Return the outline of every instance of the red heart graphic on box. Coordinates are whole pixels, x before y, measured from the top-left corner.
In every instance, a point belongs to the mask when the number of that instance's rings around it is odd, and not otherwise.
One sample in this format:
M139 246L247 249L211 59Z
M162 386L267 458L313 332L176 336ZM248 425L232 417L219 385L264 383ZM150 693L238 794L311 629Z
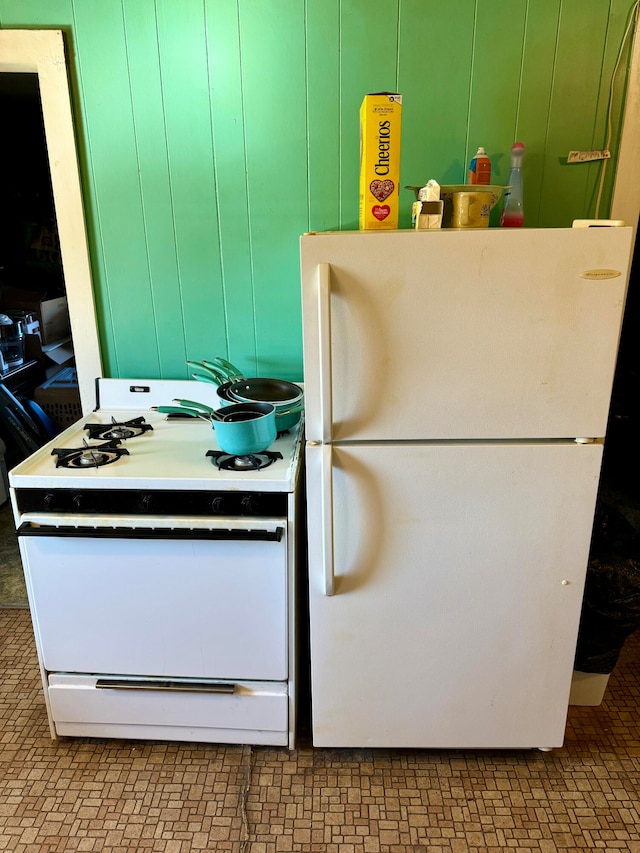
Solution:
M389 205L375 205L372 209L373 216L380 221L385 220L390 213L390 209Z
M394 182L390 180L375 180L370 183L370 191L378 201L382 202L392 194L394 190Z

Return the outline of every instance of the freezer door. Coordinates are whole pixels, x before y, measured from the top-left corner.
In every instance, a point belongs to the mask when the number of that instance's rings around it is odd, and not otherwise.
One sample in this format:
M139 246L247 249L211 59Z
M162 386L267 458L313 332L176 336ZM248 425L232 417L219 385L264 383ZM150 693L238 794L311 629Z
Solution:
M321 503L322 447L307 448L313 743L319 747L559 747L563 741L602 447L567 443L348 446L332 448L332 567L322 560L325 515ZM326 574L334 577L333 595L327 595Z
M315 234L301 238L307 438L314 440L459 439L604 436L627 282L632 234L630 228L535 229Z

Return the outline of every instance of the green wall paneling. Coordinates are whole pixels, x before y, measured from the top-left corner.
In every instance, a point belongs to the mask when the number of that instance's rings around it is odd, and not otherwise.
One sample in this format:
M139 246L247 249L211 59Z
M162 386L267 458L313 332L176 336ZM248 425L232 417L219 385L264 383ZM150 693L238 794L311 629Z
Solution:
M157 351L160 377L180 375L185 364L184 312L178 280L177 248L172 210L172 191L163 110L162 77L158 47L157 19L154 10L146 0L127 0L124 9L126 46L140 193L144 227L144 234L151 302L150 311L144 322L155 335L154 347Z
M101 292L103 305L108 311L101 320L111 324L114 343L113 351L107 353L107 368L116 375L129 376L159 375L159 362L153 315L153 304L146 247L144 213L142 203L123 14L121 4L76 2L75 7L75 42L81 73L82 97L97 214L96 222L101 252L98 265L101 271L95 284Z
M15 0L0 0L0 27L4 28L47 29L60 29L71 25L73 13L73 0L23 0L19 2Z
M85 108L85 98L86 88L83 84L82 75L83 71L82 64L78 51L75 3L71 2L74 7L71 26L65 33L66 48L72 51L73 72L71 76L75 109L74 119L79 155L89 250L95 303L102 358L102 364L105 375L118 375L117 349L119 332L114 327L110 304L110 295L105 276L105 256L100 223L101 211L96 193L97 185L91 143L88 132L87 121L88 112Z
M210 358L216 355L227 357L248 375L256 375L258 369L254 303L254 289L251 259L244 116L243 112L241 56L237 4L234 0L207 2L207 38L210 69L210 98L213 121L213 131L221 261L228 348L210 346L202 356Z
M476 146L484 144L492 158L495 182L507 181L510 143L520 137L527 147L524 170L527 225L562 226L592 214L601 164L568 167L562 162L569 150L604 145L610 80L633 0L461 0L448 4L425 0L37 0L0 0L0 27L61 27L66 35L103 357L108 375L187 376L185 360L225 354L248 372L301 378L301 344L298 238L303 231L358 228L359 107L366 92L395 89L403 94L402 185L435 178L442 183L461 182ZM617 153L628 52L627 44L616 87L611 149ZM608 215L615 159L608 166L600 216ZM408 227L412 195L401 189L401 226Z
M490 3L478 2L477 7L473 54L473 63L466 157L468 163L479 145L483 145L492 160L492 180L501 185L506 184L509 171L509 151L514 139L517 123L518 105L527 4L526 0L494 0Z
M573 220L587 213L584 205L587 176L591 166L568 166L563 163L570 149L591 149L609 8L609 4L598 0L562 0L555 69L551 96L539 222L552 227L569 227Z
M162 74L163 103L167 141L178 264L178 281L184 310L184 328L175 332L184 335L188 358L200 359L226 349L226 338L215 180L212 152L213 143L204 6L201 0L158 0L158 37Z
M611 145L613 161L606 164L604 184L599 211L601 217L610 207L616 158L618 153L622 119L622 111L626 89L626 71L630 58L630 50L633 39L633 26L623 47L622 43L626 28L630 21L630 0L610 0L610 9L605 50L600 78L597 114L591 148L598 149L605 147L607 132L607 111L609 106L612 78L619 53L622 47L619 66L616 75L611 112L611 122L612 134ZM603 164L599 162L587 167L587 188L585 200L585 207L591 216L595 216L598 191Z
M538 225L544 170L544 153L546 148L548 128L548 116L553 78L559 26L561 0L537 0L528 4L525 28L517 120L512 141L523 141L526 147L524 168L525 186L525 221L528 226ZM508 179L510 160L510 152L507 144L500 180L506 185Z
M342 165L340 155L341 123L340 96L340 35L339 0L307 0L306 30L307 130L309 197L309 212L308 231L340 230L340 204L342 180Z
M472 66L475 7L475 0L464 0L450 5L446 15L442 15L437 0L426 3L422 0L403 0L400 10L399 49L399 90L403 96L403 138L401 168L401 185L419 185L433 178L441 184L459 183L466 179L466 137L470 95L469 84ZM401 189L401 227L410 227L411 203L416 199L412 192Z
M274 0L267 4L259 0L240 0L240 34L242 49L243 98L245 125L252 268L255 296L255 321L259 374L294 379L302 379L298 240L308 221L308 184L307 180L304 15L304 5L297 0Z

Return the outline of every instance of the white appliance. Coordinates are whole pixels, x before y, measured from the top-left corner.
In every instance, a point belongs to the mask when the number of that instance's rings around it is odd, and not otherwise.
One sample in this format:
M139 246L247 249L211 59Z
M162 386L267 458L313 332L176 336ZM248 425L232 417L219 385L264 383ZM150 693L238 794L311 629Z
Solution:
M277 438L266 454L242 458L238 464L219 450L209 421L164 415L150 409L171 404L174 398L193 400L217 407L216 386L190 381L98 379L98 408L10 471L11 493L52 737L62 735L294 745L296 715L295 599L302 425Z
M574 655L613 374L626 291L632 236L629 227L458 231L317 233L301 237L301 258L304 335L312 716L313 744L319 746L434 747L556 747L563 742Z

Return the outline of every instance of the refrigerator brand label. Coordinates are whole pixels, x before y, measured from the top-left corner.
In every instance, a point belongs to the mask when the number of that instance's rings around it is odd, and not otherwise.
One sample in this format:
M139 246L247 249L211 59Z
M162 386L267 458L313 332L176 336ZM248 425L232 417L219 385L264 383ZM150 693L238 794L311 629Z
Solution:
M583 279L593 280L612 279L620 276L622 272L612 269L595 269L582 272L580 275Z

